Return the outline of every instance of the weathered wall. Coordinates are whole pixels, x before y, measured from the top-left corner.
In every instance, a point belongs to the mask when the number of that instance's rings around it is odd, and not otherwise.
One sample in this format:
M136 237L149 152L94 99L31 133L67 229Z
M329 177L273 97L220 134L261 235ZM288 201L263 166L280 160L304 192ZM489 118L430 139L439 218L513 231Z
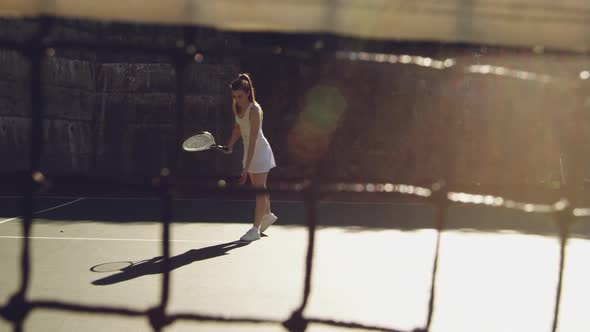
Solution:
M27 149L23 148L27 145L30 122L27 117L30 106L30 102L28 96L28 85L27 80L28 64L15 52L0 50L0 147L2 162L0 167L4 170L16 170L24 168L28 160L28 156Z
M442 178L464 184L535 184L560 177L560 156L563 160L565 173L572 177L575 169L579 171L578 180L590 176L590 98L582 80L577 79L579 71L590 66L590 60L585 57L535 54L531 52L505 51L488 52L477 56L459 48L450 48L433 56L440 58L455 58L456 66L450 70L440 71L409 64L392 65L358 61L335 60L316 65L287 61L272 63L247 63L258 79L259 96L268 104L267 116L272 122L270 134L282 153L283 171L293 176L303 171L293 165L302 164L302 159L316 160L313 146L327 138L329 147L319 163L325 177L344 179L389 179L396 182L427 182ZM548 82L531 79L522 79L500 75L470 73L466 69L475 64L496 66L552 77ZM313 94L317 98L333 99L323 108L315 108L316 126L310 123L309 116L303 116ZM330 131L326 121L338 123L331 135L316 134L318 130ZM306 149L292 147L294 142L305 142ZM334 104L344 105L341 112L334 112ZM317 89L324 89L323 96L317 97Z
M467 73L460 69L476 63L498 65L561 77L571 77L590 64L586 59L563 56L534 55L511 52L474 55L462 48L449 48L431 55L439 58L454 57L458 65L452 70L439 71L410 64L385 64L336 60L315 64L305 61L273 56L255 58L205 57L204 63L192 63L185 72L186 89L183 138L199 130L209 130L222 142L227 141L233 124L228 83L238 72L247 71L253 75L259 101L265 110L264 130L275 152L279 166L272 174L276 177L300 177L319 169L327 177L353 180L367 178L405 182L428 181L443 177L458 183L537 183L559 173L559 156L575 161L586 174L590 168L590 121L587 116L589 102L582 89L569 87L556 81L550 84L505 77ZM44 62L43 86L46 96L43 169L50 174L77 174L106 177L152 176L170 162L176 115L173 67L168 58L108 52L63 52L57 49L57 54ZM24 170L27 166L29 115L28 64L15 52L0 51L0 154L5 161L0 164L0 172ZM74 22L63 22L51 32L51 36L69 40L124 40L131 43L174 45L182 34L177 28L135 27ZM233 155L180 153L180 175L238 174L241 166L240 147ZM203 30L194 38L205 49L211 46L239 47L243 41L235 35ZM12 23L6 31L28 33L33 31L29 25ZM576 141L569 138L574 131L580 132Z
M43 89L46 100L44 122L42 169L48 173L58 175L85 175L121 178L131 176L148 176L159 173L160 169L168 165L172 156L171 146L175 136L176 110L174 68L169 58L109 52L64 52L58 49L55 56L46 58L43 65ZM189 65L185 73L185 137L198 130L210 130L220 138L227 138L231 129L231 109L226 86L238 71L238 59L227 57ZM30 110L28 80L28 63L18 53L1 50L0 57L0 150L7 160L0 165L0 171L8 172L26 170L28 162ZM61 40L101 41L123 41L139 44L175 45L182 35L182 30L171 28L140 28L118 25L105 25L67 21L56 25L48 35ZM233 160L216 156L212 158L196 154L180 156L183 174L209 174L235 172L239 164L237 157ZM32 35L35 24L28 22L4 22L4 37L21 36L23 40ZM237 40L229 36L220 37L215 33L199 32L194 41L206 47L222 42L225 46Z

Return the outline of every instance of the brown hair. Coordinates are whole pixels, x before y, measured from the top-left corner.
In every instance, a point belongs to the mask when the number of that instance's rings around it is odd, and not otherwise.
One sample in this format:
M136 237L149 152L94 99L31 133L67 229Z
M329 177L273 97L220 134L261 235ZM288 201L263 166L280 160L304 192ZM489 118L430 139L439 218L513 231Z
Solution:
M233 80L230 84L231 89L235 91L238 90L242 90L247 93L249 92L249 94L248 98L250 102L255 102L255 94L253 85L250 77L249 74L245 73L240 73L237 78Z

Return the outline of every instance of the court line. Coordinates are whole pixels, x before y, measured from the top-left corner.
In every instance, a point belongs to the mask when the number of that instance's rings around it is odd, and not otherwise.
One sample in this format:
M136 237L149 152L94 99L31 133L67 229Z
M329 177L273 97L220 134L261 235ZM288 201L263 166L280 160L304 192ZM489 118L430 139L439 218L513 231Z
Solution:
M70 240L93 241L116 241L139 242L163 242L163 239L141 239L119 238L89 238L83 237L79 238L73 237L46 237L40 236L38 237L29 237L30 239L51 240ZM177 240L171 239L170 242L178 242L201 243L221 243L232 242L228 240ZM23 236L0 236L0 239L23 239Z
M346 201L321 201L320 199L319 204L342 204L365 205L380 205L417 206L430 205L425 203L409 203L411 202L403 203L372 202ZM151 200L162 200L157 197L80 197L80 198L88 200ZM176 198L177 201L207 201L230 202L255 202L255 199L246 199L242 200L236 199L221 199L199 198ZM39 196L36 198L49 199L73 199L79 197L54 196ZM271 203L305 203L301 200L275 200L271 199ZM6 198L10 199L19 198L23 198L16 196L0 196L0 199Z
M39 211L33 212L33 214L38 214L53 210L58 208L72 204L82 200L86 198L78 198L73 201L69 202L53 207ZM22 218L22 216L17 216L19 217L15 217L0 221L0 225L1 224L17 219Z
M81 198L85 198L87 197L71 196L35 196L32 198L51 199L70 199ZM24 197L22 196L12 196L8 195L6 196L0 196L0 199L21 199Z

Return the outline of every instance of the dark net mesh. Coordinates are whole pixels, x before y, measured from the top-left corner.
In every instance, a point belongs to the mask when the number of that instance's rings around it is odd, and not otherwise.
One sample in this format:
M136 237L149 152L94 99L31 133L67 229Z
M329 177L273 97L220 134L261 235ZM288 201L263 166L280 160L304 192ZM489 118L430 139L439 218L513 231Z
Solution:
M136 43L117 40L116 25L102 31L95 41L68 37L66 27L78 24L66 21L59 30L51 30L55 19L41 18L27 22L31 33L22 39L2 38L0 48L20 55L24 59L17 64L28 77L21 91L27 91L31 117L26 171L2 174L22 193L22 218L21 279L18 291L0 309L3 319L11 323L15 332L23 331L27 317L32 311L40 309L95 314L148 317L154 331L160 331L176 321L185 320L230 323L281 324L290 331L304 331L309 323L381 331L397 331L383 326L370 326L357 322L328 320L305 316L304 311L309 301L319 198L333 194L362 194L377 199L381 197L406 197L431 204L437 209L434 225L438 233L426 323L414 331L429 331L433 317L439 256L440 233L445 231L447 210L451 204L474 204L522 211L533 214L551 214L559 227L560 255L552 331L556 331L559 317L566 244L570 235L570 227L577 219L590 216L590 209L574 207L583 201L585 157L575 151L585 134L584 99L579 95L588 72L572 77L562 77L539 70L544 62L532 63L530 70L514 69L503 64L479 63L478 58L503 53L516 62L521 55L519 50L497 50L479 46L423 44L395 44L322 36L261 35L228 33L217 42L200 40L203 29L191 27L173 29L179 37L173 46L161 40L140 40ZM218 87L204 76L194 77L194 67L208 60L233 66L267 66L265 73L277 73L292 80L290 85L283 87L284 82L260 79L259 91L273 91L263 98L279 105L288 93L307 96L295 106L304 110L297 116L285 116L284 127L294 128L289 135L274 135L285 150L276 149L285 166L270 187L270 192L296 195L306 203L308 240L303 298L286 321L208 315L196 313L168 314L170 270L164 266L160 302L148 311L53 301L29 301L26 296L31 277L30 237L33 220L33 199L36 194L78 183L116 186L157 192L161 199L162 245L163 265L169 264L173 198L180 192L186 193L188 183L196 194L229 194L260 191L238 187L217 187L214 167L197 181L190 177L191 162L184 159L180 149L186 132L195 131L191 126L202 114L187 113L182 105L200 102L193 94L187 96L187 84L201 90L204 95L218 93ZM63 56L104 61L99 71L92 72L104 85L121 84L141 91L144 80L121 82L108 82L109 72L117 72L120 60L154 61L161 80L174 82L173 114L168 113L167 136L158 142L168 147L168 154L160 164L144 165L146 173L130 179L125 168L116 179L106 177L112 170L93 159L86 160L93 174L79 174L74 170L48 175L44 171L44 158L50 158L43 140L44 120L52 111L52 94L44 90L44 67L57 53ZM530 121L528 130L549 135L538 139L542 148L552 144L562 148L564 158L553 156L555 163L544 167L547 172L530 175L525 163L512 165L513 171L493 174L498 152L493 149L508 145L521 146L517 134L528 135L525 131L510 132L507 138L498 127ZM543 130L537 120L555 117L554 112L520 115L513 112L526 103L531 110L548 99L561 106L558 126ZM496 112L511 115L512 122L493 123L494 119L474 118L468 127L457 113L477 109L483 105ZM457 156L469 150L477 157L478 149L468 145L469 137L493 140L497 136L504 140L484 151L482 158L461 159ZM472 94L489 84L499 89L508 85L511 96L496 99ZM554 204L525 203L503 198L502 191L521 197L554 198ZM524 95L531 84L545 92L545 100L524 100L517 95ZM417 149L403 149L404 144L388 139L388 131L405 131L404 139ZM342 111L347 108L363 109L363 116L348 121ZM413 109L410 113L380 111L393 105ZM352 149L371 150L360 159L351 153ZM154 148L148 130L145 134L145 149ZM162 110L155 109L148 112L157 122ZM466 191L488 189L492 194L470 194ZM537 146L523 146L511 152L535 150ZM321 77L353 82L339 85ZM504 81L481 79L490 76L508 78ZM441 72L453 84L441 84ZM568 56L557 52L546 56L557 58ZM471 54L468 63L460 58L466 52ZM92 129L72 126L72 132ZM396 95L422 96L411 100ZM261 58L274 60L266 63L253 61ZM117 150L102 152L116 157ZM92 130L91 141L101 130ZM528 183L519 183L514 179L529 179ZM558 191L546 188L557 183ZM394 103L384 103L387 98L396 99ZM429 113L417 109L438 109ZM413 128L403 123L418 123ZM227 137L228 129L218 135Z

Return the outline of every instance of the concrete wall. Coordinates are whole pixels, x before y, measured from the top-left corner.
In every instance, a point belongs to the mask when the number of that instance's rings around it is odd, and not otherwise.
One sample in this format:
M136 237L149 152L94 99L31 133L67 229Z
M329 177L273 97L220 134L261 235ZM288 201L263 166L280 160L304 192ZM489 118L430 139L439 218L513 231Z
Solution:
M253 74L258 99L264 110L264 130L275 152L279 166L272 174L276 177L301 177L319 170L327 177L353 180L365 178L406 182L429 181L443 177L458 183L498 183L505 184L538 183L550 177L559 178L559 157L564 155L570 169L574 163L585 177L590 176L590 120L587 116L589 103L583 88L562 85L590 64L585 58L568 56L520 54L516 51L474 53L464 48L448 48L431 53L434 58L454 57L458 63L454 69L442 71L406 64L391 65L358 61L332 60L317 64L306 61L273 56L254 58L206 57L204 63L192 63L185 72L186 91L183 138L199 130L210 130L222 143L228 139L233 124L228 84L238 72L247 71ZM122 177L154 175L171 160L176 117L173 68L169 59L139 54L121 54L109 52L62 52L44 62L43 86L46 96L43 167L48 173ZM0 173L26 169L29 125L28 64L15 52L0 51L0 151L5 160L0 166ZM182 33L176 29L65 22L52 32L51 36L73 40L126 40L130 42L174 45ZM180 175L238 174L242 165L239 147L235 155L180 153ZM550 83L463 72L471 64L489 64L551 75L555 80ZM239 47L243 41L238 36L203 30L195 38L203 48L214 46ZM23 33L31 27L21 24ZM420 54L420 48L410 53Z
M27 79L29 66L18 53L4 50L0 50L0 142L1 152L3 161L0 167L4 170L16 170L25 168L28 162L28 149L26 148L29 137L30 122L28 117L30 112L30 104L28 84Z
M590 61L584 57L561 55L546 55L510 50L503 50L477 55L460 48L449 48L432 55L439 58L453 58L458 62L452 70L441 71L410 65L390 65L368 62L335 60L316 65L285 60L271 63L247 63L258 79L259 96L268 106L266 115L272 123L269 134L281 152L282 171L290 175L301 174L305 170L297 166L316 159L313 147L326 139L329 147L321 155L320 167L325 177L354 180L361 179L389 179L394 182L422 182L444 178L457 183L472 184L538 184L543 181L560 179L560 156L566 173L579 180L590 177L590 99L582 81L577 78L581 69L589 67ZM464 69L477 63L551 76L550 82L496 75L469 73ZM303 120L309 97L317 94L322 89L325 98L332 99L323 109L315 109L315 117L333 116L334 127L332 131L326 123L314 126ZM331 134L325 135L317 134L318 128ZM303 141L305 148L293 148ZM342 112L334 111L335 107L343 107ZM296 138L306 135L312 138Z
M64 51L57 49L54 57L47 57L43 64L43 88L45 99L42 169L51 175L85 175L120 178L158 174L161 168L170 165L176 120L176 107L174 69L170 58L108 52ZM0 172L22 171L28 168L30 114L29 75L27 63L21 54L0 49L0 150L7 160L0 165ZM238 59L228 57L189 65L185 73L185 137L196 131L209 130L226 139L231 129L231 106L226 86L238 71ZM83 22L65 21L57 24L48 35L62 40L97 41L125 41L138 44L174 45L183 34L180 29L154 27L141 29L122 25L105 25ZM181 156L182 172L186 174L209 174L239 172L239 160L191 154ZM21 36L23 40L33 35L36 23L3 21L0 25L6 28L0 37ZM199 32L194 38L199 45L210 46L220 41L226 44L237 41L226 35L222 41L215 33Z

